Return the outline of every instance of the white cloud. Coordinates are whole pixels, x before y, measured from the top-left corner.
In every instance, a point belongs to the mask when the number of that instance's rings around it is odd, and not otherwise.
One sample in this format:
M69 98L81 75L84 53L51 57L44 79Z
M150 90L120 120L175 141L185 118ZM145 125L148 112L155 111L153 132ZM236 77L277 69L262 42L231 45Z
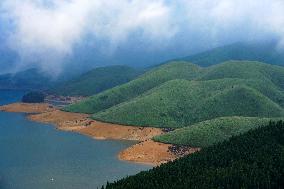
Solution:
M284 41L284 0L199 0L198 2L194 0L182 0L183 6L186 12L188 27L210 35L217 40L218 40L227 35L232 39L239 40L240 36L244 39L256 39L265 35L275 35L279 37Z
M7 18L13 21L15 29L8 38L12 48L16 49L24 60L32 58L34 62L48 68L52 65L55 71L60 69L60 59L66 55L72 53L72 49L75 44L80 42L84 36L90 34L98 38L102 38L109 42L110 45L115 46L120 43L125 41L132 32L141 32L144 37L148 39L170 39L175 33L175 27L172 23L169 9L162 0L147 0L137 1L123 0L119 1L115 0L49 0L49 6L46 5L46 0L6 0L2 5L2 10ZM35 57L40 58L35 61ZM59 61L55 60L59 57Z
M109 46L114 50L120 45L128 41L134 34L138 35L139 41L146 42L155 47L163 48L163 44L167 44L173 42L182 35L183 41L178 42L193 44L193 46L205 41L212 46L212 44L219 44L232 42L240 40L246 40L263 38L267 36L276 36L281 38L279 45L284 45L284 0L178 0L174 1L164 0L48 0L2 0L0 12L0 17L13 22L14 28L8 37L11 47L17 51L23 59L22 66L35 63L39 65L44 69L48 69L59 70L62 65L61 59L65 56L72 53L73 47L80 42L87 36L91 36L91 43L97 44L97 39L102 40L107 43L102 47Z

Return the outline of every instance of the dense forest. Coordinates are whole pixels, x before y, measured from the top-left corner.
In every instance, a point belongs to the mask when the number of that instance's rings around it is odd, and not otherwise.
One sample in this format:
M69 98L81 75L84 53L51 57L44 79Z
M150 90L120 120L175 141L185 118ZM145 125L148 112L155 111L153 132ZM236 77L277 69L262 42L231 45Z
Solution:
M284 121L270 122L267 126L256 129L239 136L233 137L228 141L205 148L199 152L153 169L149 171L145 171L133 176L126 178L114 183L109 183L103 188L110 189L153 189L192 188L205 189L218 188L222 189L227 188L233 189L246 188L277 188L279 189L284 187Z

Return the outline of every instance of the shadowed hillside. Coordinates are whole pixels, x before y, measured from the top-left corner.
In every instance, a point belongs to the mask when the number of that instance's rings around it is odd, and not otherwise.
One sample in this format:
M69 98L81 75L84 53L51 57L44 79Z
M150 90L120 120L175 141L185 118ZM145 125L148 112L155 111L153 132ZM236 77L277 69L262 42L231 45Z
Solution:
M110 66L106 67L102 67L94 69L72 80L59 84L51 89L50 92L58 95L79 96L90 96L98 93L113 87L126 83L142 74L143 71L126 66Z
M0 89L31 89L40 90L47 89L53 85L55 81L54 81L44 73L43 73L36 69L30 69L25 71L24 71L13 74L6 74L0 75Z

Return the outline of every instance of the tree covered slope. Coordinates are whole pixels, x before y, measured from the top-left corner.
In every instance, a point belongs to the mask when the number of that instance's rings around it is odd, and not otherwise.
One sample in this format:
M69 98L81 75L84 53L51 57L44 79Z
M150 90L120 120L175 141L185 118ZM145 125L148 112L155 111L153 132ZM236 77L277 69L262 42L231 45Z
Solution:
M98 120L129 125L164 127L183 127L191 125L195 123L219 117L230 116L263 117L279 117L283 116L284 98L283 88L284 78L284 68L279 66L274 66L258 62L238 61L231 61L206 68L202 68L192 64L184 62L176 62L163 65L148 72L133 81L106 91L90 98L85 101L66 107L65 110L69 111L87 113L94 113L93 118Z
M104 67L96 68L74 79L57 85L48 91L57 95L80 96L90 96L114 87L128 82L139 76L144 71L136 69L127 66L110 66Z
M278 189L283 188L284 184L284 122L270 123L268 125L248 132L242 135L234 137L228 141L205 148L198 152L170 163L164 164L149 171L145 171L113 183L106 185L106 189L157 189L188 188L188 189L195 188L203 189L214 188L241 188L245 189L254 188L265 188Z
M198 122L223 116L241 116L264 117L279 117L284 115L283 108L272 100L255 89L254 83L245 84L244 80L226 79L219 80L198 81L178 80L172 80L132 100L118 105L101 112L94 114L93 118L98 120L115 123L130 125L164 127L168 127L172 128L179 127L184 127Z
M197 77L203 70L199 67L195 65L184 62L172 62L174 63L163 65L160 67L147 72L136 79L129 82L125 84L110 89L91 97L88 99L77 104L72 105L65 108L66 111L86 113L92 114L109 108L116 105L134 98L146 92L151 89L160 85L167 81L174 79L188 79L190 80Z
M249 131L249 130L258 128L259 127L267 125L271 120L275 121L284 120L284 118L273 118L247 117L242 117L235 116L231 117L221 117L210 120L208 120L194 124L190 126L174 130L174 131L158 136L154 137L154 140L159 142L180 145L187 145L193 147L199 147L203 148L228 140L233 136L239 135Z

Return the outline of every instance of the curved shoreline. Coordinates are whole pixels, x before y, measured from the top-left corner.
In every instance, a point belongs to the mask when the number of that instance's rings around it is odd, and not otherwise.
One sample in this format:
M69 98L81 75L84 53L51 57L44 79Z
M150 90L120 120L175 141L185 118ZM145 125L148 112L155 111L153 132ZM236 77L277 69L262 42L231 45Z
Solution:
M29 113L28 118L33 121L52 124L59 130L68 131L79 133L98 140L104 140L108 139L119 140L131 140L140 141L139 143L128 148L122 151L118 154L118 159L125 161L129 161L137 163L150 164L156 166L173 160L179 158L183 155L178 155L170 151L170 149L173 145L154 142L151 138L164 133L161 129L157 128L145 127L127 126L96 121L89 118L90 115L77 113L64 112L49 104L35 104L15 103L0 107L0 111L24 113ZM185 155L193 153L199 149L190 148L184 155Z

